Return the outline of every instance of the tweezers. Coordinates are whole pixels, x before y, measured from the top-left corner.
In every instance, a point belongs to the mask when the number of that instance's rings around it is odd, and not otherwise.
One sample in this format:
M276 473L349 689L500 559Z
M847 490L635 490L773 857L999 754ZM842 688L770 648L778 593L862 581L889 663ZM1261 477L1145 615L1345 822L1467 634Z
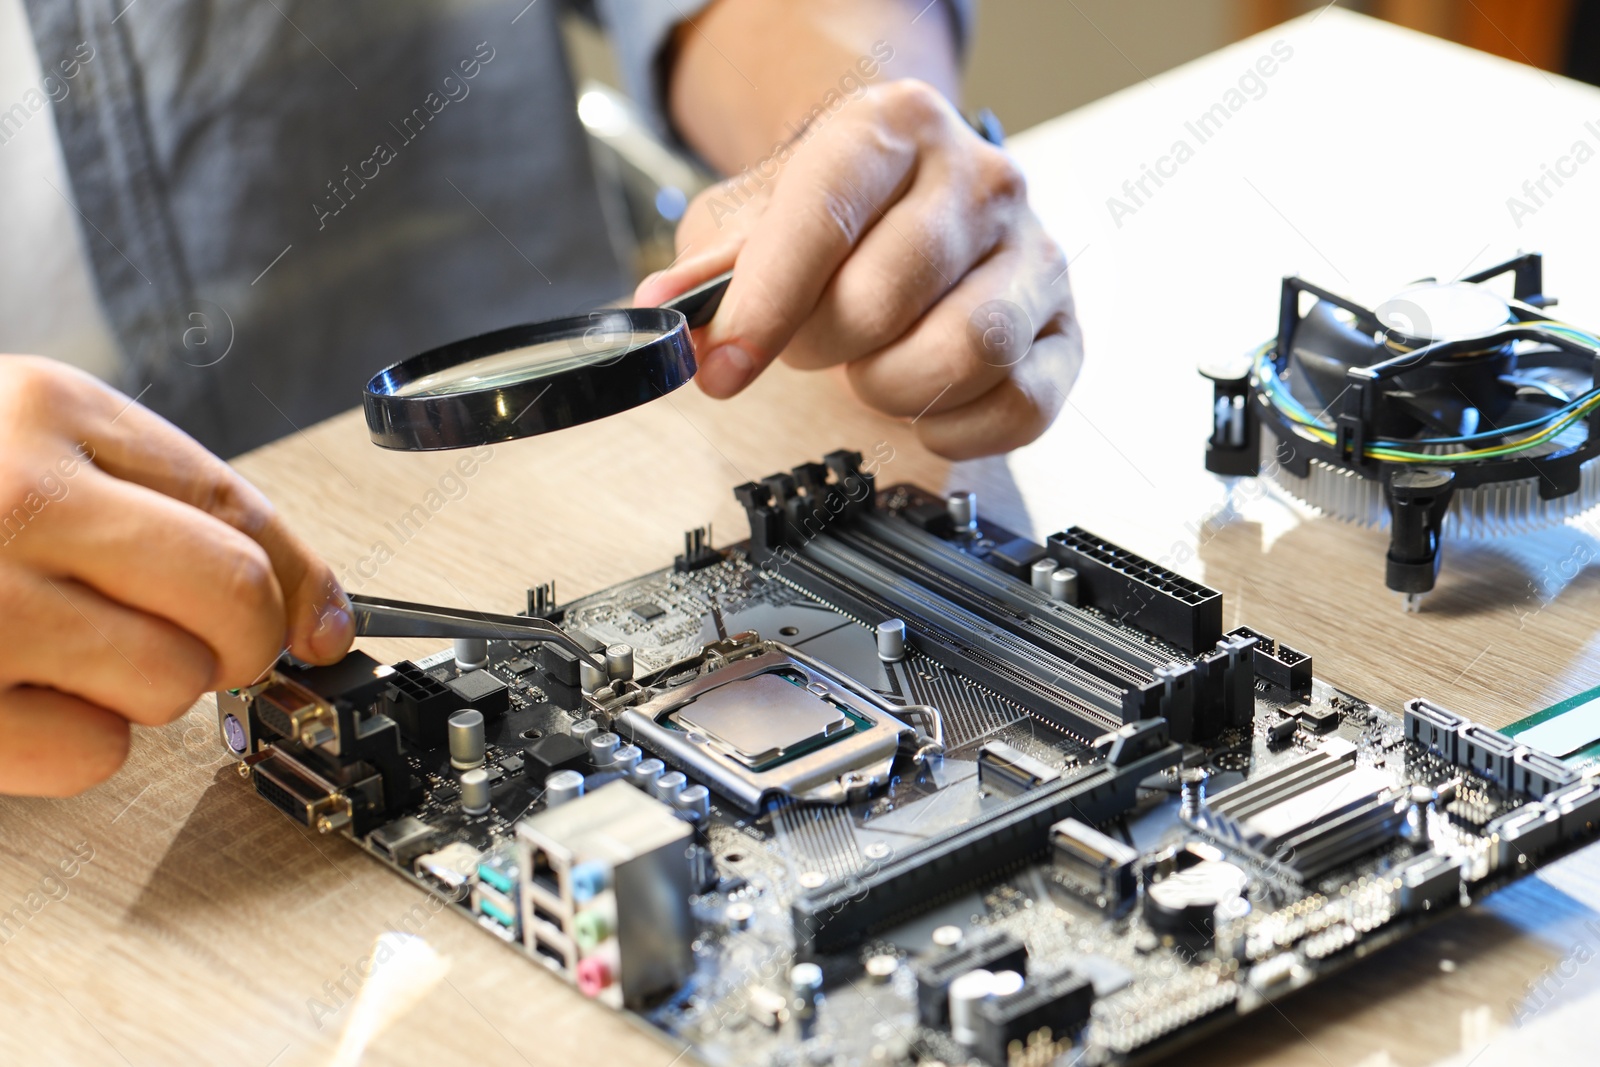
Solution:
M559 645L603 671L603 664L559 626L542 618L481 612L350 594L357 636L389 637L467 638L534 641Z

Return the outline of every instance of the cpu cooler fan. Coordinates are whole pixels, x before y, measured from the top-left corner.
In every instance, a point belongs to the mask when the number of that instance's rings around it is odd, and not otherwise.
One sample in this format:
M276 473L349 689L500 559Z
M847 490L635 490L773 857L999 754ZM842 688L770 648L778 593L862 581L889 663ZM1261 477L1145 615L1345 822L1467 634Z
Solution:
M1595 388L1600 338L1548 318L1544 310L1556 302L1542 293L1542 259L1527 254L1456 282L1424 279L1372 311L1292 275L1283 280L1278 336L1233 368L1202 371L1214 383L1214 426L1205 457L1208 470L1226 476L1265 476L1323 514L1367 525L1389 525L1386 582L1413 611L1436 582L1443 537L1476 538L1531 531L1568 520L1600 501L1600 391ZM1484 283L1503 275L1513 275L1513 296L1507 300ZM1316 299L1301 313L1305 295Z

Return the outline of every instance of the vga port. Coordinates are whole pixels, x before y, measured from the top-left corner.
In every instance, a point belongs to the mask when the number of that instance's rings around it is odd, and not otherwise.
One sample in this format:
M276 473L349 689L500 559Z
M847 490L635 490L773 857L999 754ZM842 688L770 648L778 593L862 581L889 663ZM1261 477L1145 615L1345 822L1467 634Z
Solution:
M279 682L268 687L256 699L256 713L263 726L284 738L314 743L316 734L328 732L330 712L323 704L294 687Z
M338 792L336 788L276 751L272 751L251 766L251 775L257 792L292 818L306 826L327 833L348 823L352 815L352 806L349 798Z

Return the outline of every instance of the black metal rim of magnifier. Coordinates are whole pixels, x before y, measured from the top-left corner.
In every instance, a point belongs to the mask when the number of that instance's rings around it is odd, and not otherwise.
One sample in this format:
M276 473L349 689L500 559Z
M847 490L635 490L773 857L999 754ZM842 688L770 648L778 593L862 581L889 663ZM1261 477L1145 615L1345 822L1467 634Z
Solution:
M364 406L371 440L385 449L427 451L492 444L563 429L625 411L674 390L691 379L697 367L684 315L671 309L630 309L586 315L503 329L441 346L384 369L367 384ZM592 331L612 332L623 322L639 334L657 334L619 354L611 353L574 371L447 395L401 395L401 390L416 380L472 360L530 345L569 340L579 352Z
M563 429L623 412L675 390L692 379L697 366L689 331L710 321L732 274L723 274L657 308L604 309L582 315L497 330L435 348L387 367L366 383L364 408L371 441L389 450L432 451L498 443ZM405 395L406 388L415 382L472 361L529 346L568 343L576 364L558 372L473 390ZM618 341L629 339L620 352Z

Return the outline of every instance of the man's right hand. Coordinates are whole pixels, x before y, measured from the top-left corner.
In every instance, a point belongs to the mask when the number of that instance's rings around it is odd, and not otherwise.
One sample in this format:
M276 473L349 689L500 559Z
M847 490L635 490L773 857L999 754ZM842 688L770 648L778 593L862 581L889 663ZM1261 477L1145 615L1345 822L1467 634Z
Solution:
M354 638L351 610L329 567L286 527L264 496L224 463L167 421L82 372L47 359L0 355L0 747L0 793L56 796L73 794L109 777L127 757L131 724L162 725L179 717L208 690L248 685L259 679L285 647L311 663L335 662Z

